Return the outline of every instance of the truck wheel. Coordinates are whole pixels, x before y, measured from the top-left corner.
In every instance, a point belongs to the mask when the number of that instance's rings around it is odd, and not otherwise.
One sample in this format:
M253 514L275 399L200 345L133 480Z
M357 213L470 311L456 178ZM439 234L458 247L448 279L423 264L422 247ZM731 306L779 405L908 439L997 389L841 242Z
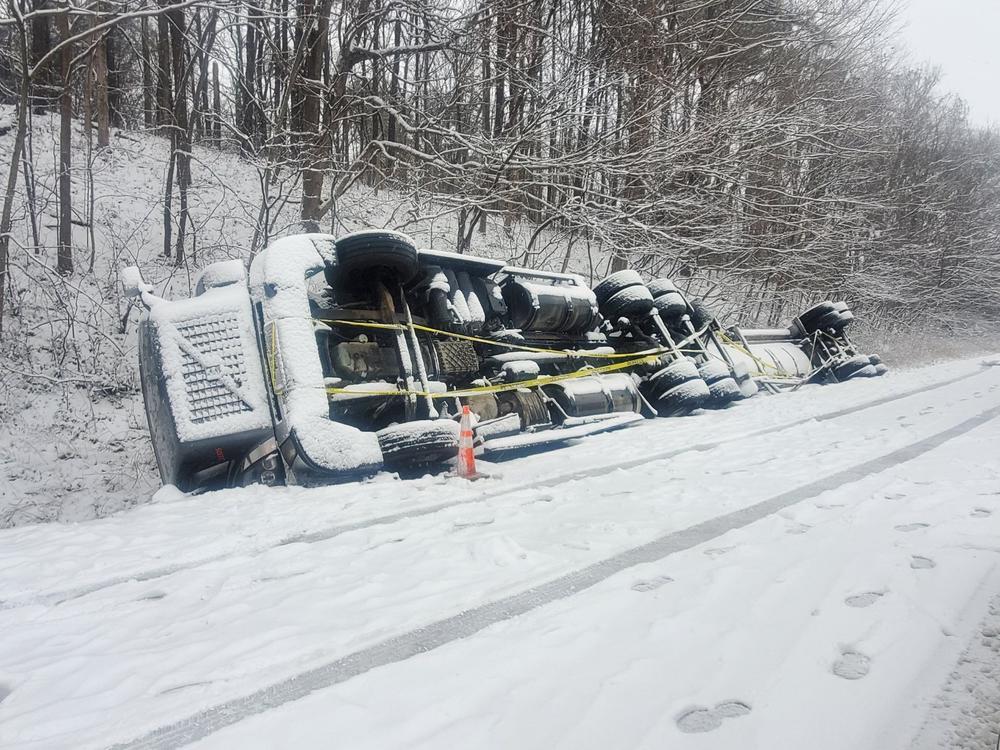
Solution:
M652 296L646 287L641 285L633 285L614 294L601 306L601 310L606 319L614 321L621 317L641 317L649 313L654 303Z
M743 391L733 378L725 378L709 385L711 400L714 404L721 406L739 400L743 400Z
M651 402L656 400L667 391L679 385L699 378L698 368L693 361L685 357L675 360L649 378L644 385L643 390Z
M675 294L679 291L675 284L669 279L661 277L653 280L646 285L649 290L655 299L668 293L674 292Z
M663 293L659 296L654 296L654 304L660 315L663 320L669 322L675 320L688 312L688 306L686 300L680 292L675 291Z
M742 398L744 394L731 374L726 364L716 360L709 360L698 367L699 374L709 387L712 402L717 405L723 405Z
M832 329L838 331L842 329L853 320L853 314L849 312L844 313L837 311L833 311L822 316L816 320L815 326L814 330L825 330Z
M443 420L421 420L391 426L378 431L376 435L382 452L385 465L391 468L422 465L440 462L457 455L459 432L459 426L455 421Z
M612 274L596 285L593 290L598 302L599 306L603 306L610 298L622 291L631 287L640 286L644 286L641 277L635 270L623 270Z
M655 401L654 405L659 416L664 417L680 416L685 415L702 406L710 397L709 387L702 379L698 378L676 386L664 393Z
M356 279L362 276L369 276L382 272L394 276L400 283L404 284L412 280L419 271L418 251L405 235L389 231L365 231L352 234L336 241L338 265L334 270L339 278Z
M837 366L833 370L835 376L840 380L845 380L851 378L858 372L867 367L871 367L873 371L875 367L870 364L868 357L861 355L856 355Z
M689 305L691 322L696 330L700 330L711 322L715 317L711 312L707 305L700 299L691 299Z
M824 315L833 312L837 312L836 306L831 302L827 300L816 305L808 309L798 316L798 319L808 334L816 330L816 321Z

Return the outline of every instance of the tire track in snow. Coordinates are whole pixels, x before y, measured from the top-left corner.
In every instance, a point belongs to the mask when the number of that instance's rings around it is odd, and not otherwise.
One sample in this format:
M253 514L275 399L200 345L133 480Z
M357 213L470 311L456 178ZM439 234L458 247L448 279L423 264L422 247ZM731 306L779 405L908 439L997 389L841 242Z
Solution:
M556 486L567 481L602 476L608 472L631 468L691 452L705 452L729 443L781 432L813 421L822 422L840 418L906 398L939 389L990 372L990 367L984 366L974 371L932 384L920 386L844 408L706 442L645 454L637 458L605 464L595 468L576 470L486 492L471 498L445 501L437 504L293 535L256 549L228 552L194 561L161 567L134 574L107 579L97 583L47 594L0 601L0 611L31 605L55 606L112 587L133 582L142 583L243 555L254 557L278 547L294 544L311 544L329 540L347 533L395 523L403 520L430 515L458 506L475 504L529 490Z
M513 618L553 602L568 598L634 566L655 562L751 524L790 506L880 473L917 458L975 429L1000 416L999 405L954 426L887 454L826 476L755 504L666 535L526 590L437 621L386 640L248 694L201 711L180 721L161 727L133 740L113 746L112 750L158 750L183 746L195 742L236 723L378 668L400 662L473 635L490 626Z

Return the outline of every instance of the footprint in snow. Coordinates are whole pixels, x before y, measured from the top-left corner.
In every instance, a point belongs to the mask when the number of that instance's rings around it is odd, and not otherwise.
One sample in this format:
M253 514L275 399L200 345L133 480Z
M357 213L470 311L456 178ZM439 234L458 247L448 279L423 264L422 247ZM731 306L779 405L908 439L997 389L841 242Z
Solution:
M912 556L910 567L914 569L930 569L936 567L935 561L929 558L921 556Z
M902 524L894 527L896 531L903 532L910 532L918 530L923 528L927 528L930 524L924 523L916 523Z
M935 407L931 406L929 406L920 410L919 414L924 415L932 413L935 411Z
M992 515L992 511L988 509L982 508L976 508L971 512L971 516L978 518L988 517Z
M668 583L674 582L672 578L664 575L649 579L637 581L631 587L632 591L643 592L652 591L659 588Z
M676 718L676 725L682 732L689 733L709 732L720 727L724 719L741 717L751 712L751 706L741 701L732 700L719 703L714 708L694 707L683 712Z
M12 689L6 684L0 682L0 704L12 693Z
M809 531L812 527L806 524L799 523L795 523L786 528L786 534L800 535L804 534Z
M883 596L883 592L866 592L849 596L845 600L845 604L850 607L863 608L870 606Z
M705 550L704 554L712 558L720 557L733 549L735 547L727 547L723 548L714 548Z
M865 655L855 651L848 650L843 652L840 657L836 660L832 666L832 671L835 675L844 679L855 680L860 679L868 674L870 667L870 659Z
M159 590L155 590L147 593L137 598L136 601L153 601L160 600L166 597L167 594L164 592Z
M892 492L890 493L882 493L882 499L889 500L895 500L902 499L907 497L906 493L898 492Z

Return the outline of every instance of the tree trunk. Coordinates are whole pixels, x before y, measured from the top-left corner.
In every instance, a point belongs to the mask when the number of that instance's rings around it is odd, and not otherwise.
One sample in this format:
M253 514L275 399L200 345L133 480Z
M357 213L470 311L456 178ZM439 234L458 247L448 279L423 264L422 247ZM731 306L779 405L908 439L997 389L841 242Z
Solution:
M157 36L156 45L158 57L157 62L157 74L156 97L157 102L156 125L162 126L171 124L173 108L171 98L171 70L169 32L169 27L166 12L161 12L157 17ZM159 0L161 9L169 8L169 0Z
M60 98L59 184L59 207L57 269L60 274L67 275L73 273L72 239L72 196L71 192L72 118L72 89L70 83L70 78L73 55L73 45L67 43L61 53L61 70L63 83ZM61 42L67 42L71 37L69 18L69 6L67 3L66 12L59 14L57 18Z
M324 177L323 170L324 155L321 127L321 92L316 84L323 79L323 65L328 34L330 0L323 0L317 8L316 0L300 0L297 15L300 25L297 36L300 45L305 45L301 73L295 78L296 98L300 103L300 117L303 145L301 220L306 226L317 228L317 222L319 218Z
M190 155L191 147L187 98L185 48L186 22L184 8L173 8L168 11L170 39L170 51L172 60L174 97L172 141L179 196L179 207L178 230L174 248L175 264L179 266L184 263L184 250L185 236L188 219L187 190L191 183L190 166Z
M53 63L48 63L37 71L30 85L31 106L36 111L43 111L52 106L56 87L54 79L55 72ZM45 56L54 45L51 36L49 15L33 15L30 21L30 51L29 64L32 68ZM45 10L51 10L52 6L50 0L33 0L31 4L31 10L36 13Z
M221 102L219 78L219 67L217 61L213 61L212 65L213 105L212 131L211 135L217 147L221 147L221 123L222 119L221 108Z
M107 148L110 144L110 125L106 34L102 34L97 42L94 52L94 76L97 129L97 142L98 148Z
M143 119L145 128L152 128L156 123L153 96L153 76L150 58L149 30L147 17L142 17L140 26L142 83Z
M16 30L20 51L21 72L18 101L16 106L17 116L16 134L12 146L2 211L0 215L0 340L3 334L5 303L9 262L9 247L12 211L16 191L18 167L23 146L26 140L27 116L30 105L29 53L28 49L27 30L22 23L17 23ZM11 16L19 21L20 15L11 7ZM18 0L9 0L11 6Z

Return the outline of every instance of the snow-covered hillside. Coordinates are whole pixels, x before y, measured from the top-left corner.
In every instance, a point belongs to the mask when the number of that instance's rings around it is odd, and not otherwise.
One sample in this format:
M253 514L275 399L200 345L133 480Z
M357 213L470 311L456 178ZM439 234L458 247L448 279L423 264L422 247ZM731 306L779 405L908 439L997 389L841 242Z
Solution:
M474 483L441 476L405 481L382 475L365 484L312 489L244 489L187 497L165 489L146 507L88 523L40 525L0 531L0 745L6 748L199 747L506 748L820 748L991 747L998 723L995 663L1000 562L1000 360L975 360L742 402L727 411L656 421L488 467L492 476ZM965 649L973 668L953 667Z

